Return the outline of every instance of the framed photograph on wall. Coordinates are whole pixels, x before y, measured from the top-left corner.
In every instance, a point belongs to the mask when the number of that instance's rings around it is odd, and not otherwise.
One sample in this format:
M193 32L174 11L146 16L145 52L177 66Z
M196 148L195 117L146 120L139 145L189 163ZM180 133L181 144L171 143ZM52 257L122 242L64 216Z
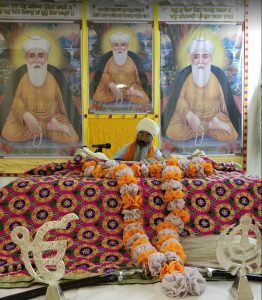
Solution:
M208 154L241 154L243 136L242 132L243 100L243 71L244 41L243 26L239 24L173 24L161 22L160 27L160 51L161 125L161 147L164 153L173 153L190 154L198 148Z
M88 22L88 50L89 80L89 95L88 112L91 114L112 114L116 113L127 114L133 113L137 114L142 113L153 113L152 85L153 69L153 30L152 23L102 23Z
M51 23L1 22L0 27L0 61L1 65L0 78L0 156L10 157L19 156L63 156L72 155L71 150L82 144L82 122L81 83L81 61L80 24L74 23Z

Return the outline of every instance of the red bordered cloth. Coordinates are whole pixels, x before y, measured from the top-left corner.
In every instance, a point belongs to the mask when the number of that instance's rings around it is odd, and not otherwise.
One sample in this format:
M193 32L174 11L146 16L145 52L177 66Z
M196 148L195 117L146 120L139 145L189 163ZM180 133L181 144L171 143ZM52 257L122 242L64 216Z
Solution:
M0 287L6 286L6 282L17 282L29 277L27 271L23 269L19 247L11 240L10 233L17 226L26 226L32 238L40 226L49 221L59 220L68 213L75 213L79 216L79 220L71 221L65 230L52 230L46 235L45 240L62 239L68 242L64 259L66 267L66 274L70 274L71 278L83 273L93 275L103 274L115 269L132 266L131 258L124 248L122 241L122 207L120 195L116 181L107 179L87 178L83 175L82 166L83 162L88 159L79 155L64 163L50 163L30 170L0 190ZM237 171L232 163L218 163L212 162L215 171L212 176L200 178L183 178L182 182L186 193L186 209L190 215L190 222L186 224L182 233L182 237L191 237L209 235L218 235L228 226L234 223L238 223L242 215L249 214L255 222L262 222L261 209L262 183L261 178L247 175L244 171ZM167 214L163 199L164 193L161 188L161 181L156 178L140 178L138 183L143 195L144 226L150 239L154 241L156 227Z

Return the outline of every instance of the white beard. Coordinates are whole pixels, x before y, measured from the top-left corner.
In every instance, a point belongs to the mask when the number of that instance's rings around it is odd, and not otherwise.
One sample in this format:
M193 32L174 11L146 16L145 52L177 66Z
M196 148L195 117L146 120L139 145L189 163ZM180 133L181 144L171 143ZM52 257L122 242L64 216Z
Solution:
M113 51L113 58L116 64L122 66L120 65L124 65L127 59L127 50L126 50L122 52L121 53L114 50Z
M39 87L43 85L44 84L47 77L47 63L46 63L43 65L39 64L31 64L27 63L27 67L29 79L32 84L37 87ZM37 68L35 68L36 65L39 67Z
M210 78L211 74L211 64L207 64L209 65L203 66L204 67L199 69L199 66L195 65L192 65L192 72L193 80L198 87L202 87L206 86Z

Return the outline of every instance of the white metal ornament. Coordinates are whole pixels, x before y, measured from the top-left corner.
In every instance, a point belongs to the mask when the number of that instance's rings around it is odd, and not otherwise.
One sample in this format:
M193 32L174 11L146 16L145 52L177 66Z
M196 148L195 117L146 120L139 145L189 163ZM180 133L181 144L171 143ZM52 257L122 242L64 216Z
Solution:
M71 213L65 216L59 221L51 221L44 224L37 230L34 240L30 243L30 237L28 229L26 227L20 226L15 227L11 234L12 241L21 247L21 251L22 259L27 270L31 276L40 282L48 284L47 292L44 300L65 300L64 296L58 282L65 274L65 266L63 260L67 244L67 240L51 241L43 241L45 234L52 229L65 229L68 223L73 220L78 220L78 215ZM52 250L56 252L55 256L43 258L43 254L47 251L52 251ZM36 272L33 268L29 257L29 253L32 253L34 262L36 267ZM52 267L51 271L48 267Z
M219 237L216 249L216 255L219 263L225 270L230 271L232 275L238 275L229 291L235 300L254 300L254 297L246 276L247 273L254 273L257 269L261 267L261 234L259 228L259 224L254 225L251 218L246 214L240 218L240 223L237 227L233 224L224 230ZM251 232L252 234L252 241L256 241L251 244Z

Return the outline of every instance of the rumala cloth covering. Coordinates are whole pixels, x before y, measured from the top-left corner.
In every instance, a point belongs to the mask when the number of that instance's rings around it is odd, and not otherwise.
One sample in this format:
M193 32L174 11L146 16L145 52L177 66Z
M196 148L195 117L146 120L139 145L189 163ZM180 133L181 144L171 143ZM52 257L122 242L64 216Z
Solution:
M66 276L73 278L103 274L115 269L132 266L131 258L124 248L122 241L122 209L121 198L116 181L107 179L87 178L83 175L82 164L89 159L76 155L73 160L69 160L64 163L52 163L35 168L23 174L15 181L0 189L0 287L24 286L22 282L32 280L22 265L20 249L11 239L10 234L13 228L17 226L26 226L32 238L40 226L46 222L59 220L68 213L75 213L79 216L79 220L71 221L65 230L52 230L46 235L45 240L63 239L68 241L67 248L64 259L66 267ZM217 235L231 224L238 223L242 215L249 214L255 222L262 222L261 209L262 185L261 178L247 175L244 171L236 170L233 163L217 163L206 157L205 159L211 161L214 169L214 174L208 177L190 178L183 178L181 182L184 186L186 206L186 210L190 213L190 222L186 224L181 236L188 237L211 235ZM161 188L161 181L156 178L140 178L138 183L143 194L144 226L147 234L153 242L156 235L156 225L163 220L167 213L163 200L164 192ZM90 160L94 160L93 156Z

